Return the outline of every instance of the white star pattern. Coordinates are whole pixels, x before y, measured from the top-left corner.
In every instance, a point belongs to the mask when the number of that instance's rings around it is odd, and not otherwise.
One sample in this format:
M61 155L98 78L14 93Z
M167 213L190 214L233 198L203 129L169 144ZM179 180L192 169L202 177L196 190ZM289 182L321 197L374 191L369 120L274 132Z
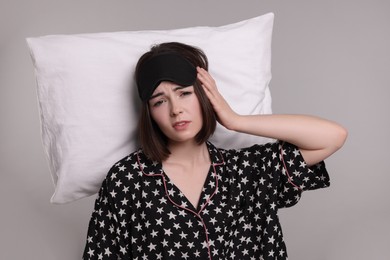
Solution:
M211 143L207 143L213 166L210 171L203 187L198 208L194 207L163 171L160 163L152 162L139 150L131 154L114 165L104 181L95 204L95 208L90 222L83 259L222 259L287 259L287 252L277 214L279 208L292 206L300 200L302 190L323 188L329 186L329 178L323 162L310 168L305 163L298 149L292 145L276 143L255 146L238 150L224 150L215 148Z

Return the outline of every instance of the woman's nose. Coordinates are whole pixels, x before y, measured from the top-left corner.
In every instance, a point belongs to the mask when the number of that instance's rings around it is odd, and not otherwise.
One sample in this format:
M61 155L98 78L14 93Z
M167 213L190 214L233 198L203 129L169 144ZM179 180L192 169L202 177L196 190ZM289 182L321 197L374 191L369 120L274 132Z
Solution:
M172 100L171 103L171 116L176 116L182 113L183 112L182 105L180 104L181 103L175 100Z

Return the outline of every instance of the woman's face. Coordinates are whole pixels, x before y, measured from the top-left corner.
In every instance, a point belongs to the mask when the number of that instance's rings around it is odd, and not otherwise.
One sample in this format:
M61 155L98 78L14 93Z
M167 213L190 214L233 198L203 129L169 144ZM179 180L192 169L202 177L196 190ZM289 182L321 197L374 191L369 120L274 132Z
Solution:
M174 83L166 81L163 81L155 90L149 102L149 106L152 119L156 122L159 127L169 140L169 142L184 142L193 141L195 137L201 129L203 124L203 120L199 101L194 91L194 86L183 87Z

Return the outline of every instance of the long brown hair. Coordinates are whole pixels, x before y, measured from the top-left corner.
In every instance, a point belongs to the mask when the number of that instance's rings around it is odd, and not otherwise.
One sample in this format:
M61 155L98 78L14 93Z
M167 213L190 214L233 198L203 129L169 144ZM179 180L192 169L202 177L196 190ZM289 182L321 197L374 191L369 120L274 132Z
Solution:
M168 158L170 154L168 147L167 149L168 139L163 133L151 117L149 109L148 101L142 102L141 113L138 125L138 131L140 144L143 151L151 160L161 162ZM156 45L153 46L150 51L141 56L137 64L135 73L136 81L139 74L139 67L145 62L156 55L165 52L176 52L184 57L196 67L198 66L208 70L208 59L204 52L199 48L185 44L176 42L169 42ZM206 141L214 133L216 126L216 116L212 106L199 80L194 83L194 91L200 103L203 121L203 125L200 131L195 137L196 142L200 144Z

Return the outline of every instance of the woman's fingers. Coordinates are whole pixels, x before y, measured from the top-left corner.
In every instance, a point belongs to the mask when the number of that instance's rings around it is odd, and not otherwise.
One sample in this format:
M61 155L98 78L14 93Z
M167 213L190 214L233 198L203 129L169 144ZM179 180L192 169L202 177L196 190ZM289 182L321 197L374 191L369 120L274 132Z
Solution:
M212 77L205 69L199 67L197 68L198 72L198 78L201 82L205 91L209 98L209 99L222 98L222 97L219 92L215 81ZM210 100L213 101L215 100Z
M205 69L199 67L197 68L198 74L198 78L201 82L204 89L211 102L215 105L217 105L213 103L216 101L215 98L218 97L219 92L218 91L215 81L211 76Z
M207 71L202 68L197 67L198 74L198 78L201 82L206 94L210 101L217 115L218 121L223 125L228 128L229 128L232 119L236 114L231 108L227 102L218 90L215 80L212 77Z

